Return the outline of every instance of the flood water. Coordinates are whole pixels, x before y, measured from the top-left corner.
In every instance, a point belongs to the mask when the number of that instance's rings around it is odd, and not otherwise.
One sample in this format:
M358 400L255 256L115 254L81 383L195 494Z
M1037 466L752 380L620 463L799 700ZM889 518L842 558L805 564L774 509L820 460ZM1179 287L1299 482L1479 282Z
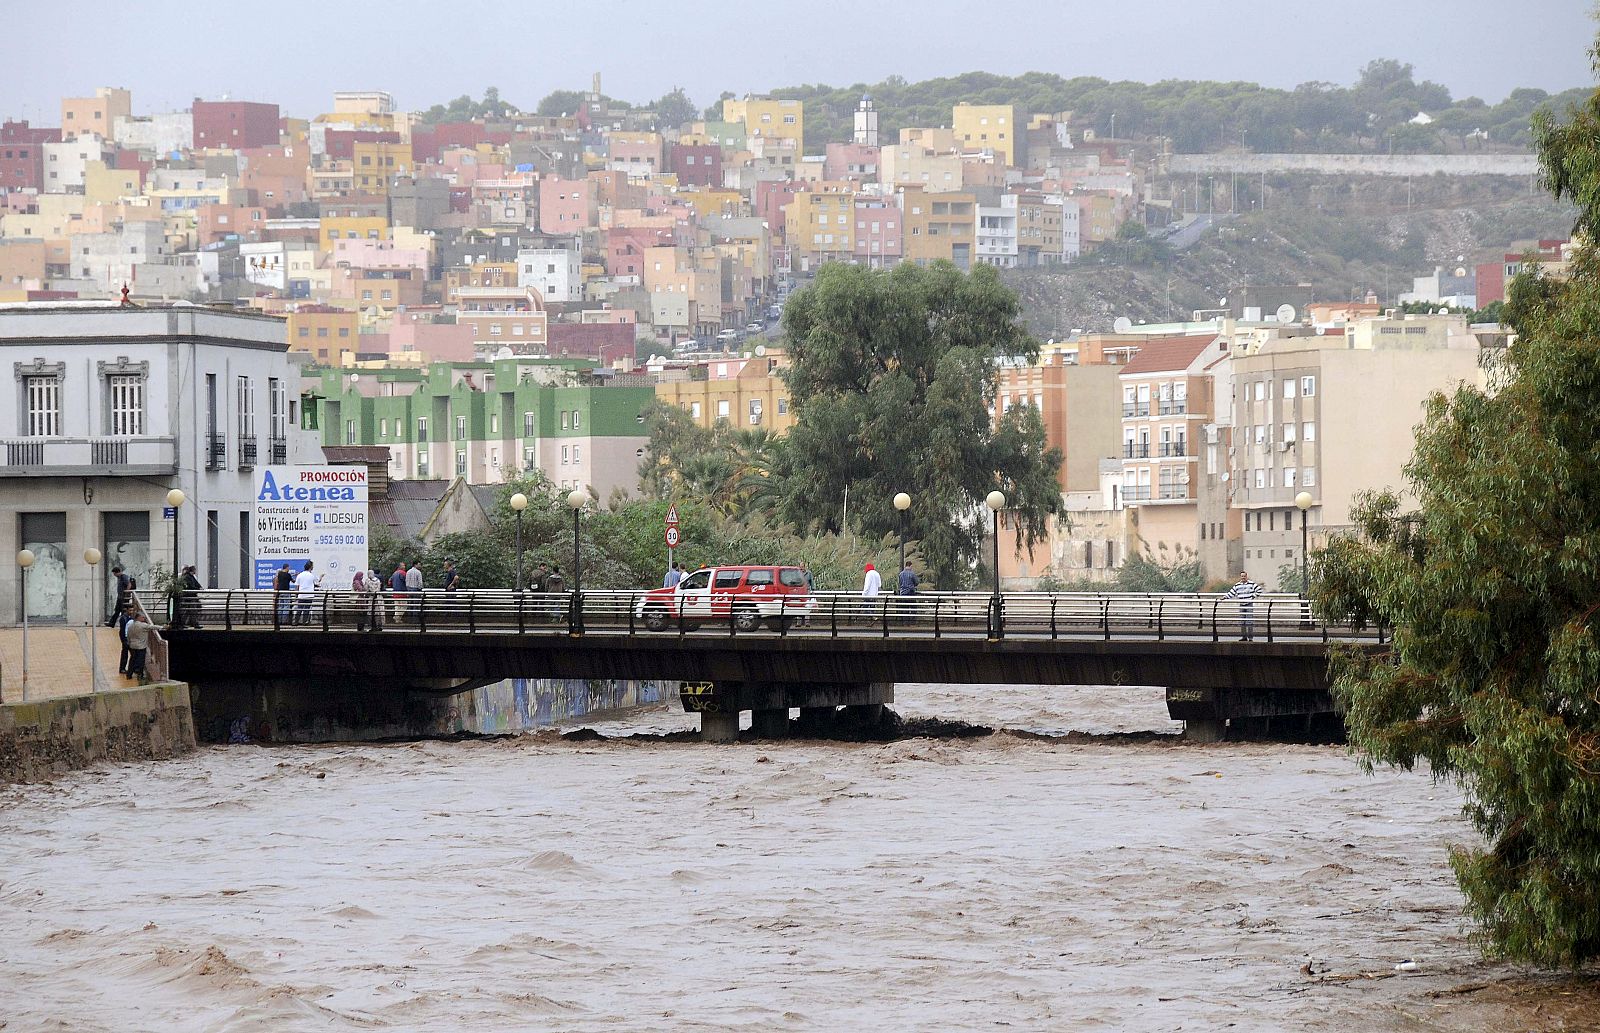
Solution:
M1583 985L1481 961L1465 932L1445 845L1468 840L1457 793L1422 774L1362 773L1342 747L1179 743L1170 732L1159 690L899 686L901 713L972 721L1030 733L881 744L564 741L552 734L509 740L308 747L209 747L175 762L98 767L48 784L0 790L0 1029L96 1031L501 1030L1440 1030L1589 1029L1600 1003ZM608 735L692 727L693 719L665 708L597 727Z

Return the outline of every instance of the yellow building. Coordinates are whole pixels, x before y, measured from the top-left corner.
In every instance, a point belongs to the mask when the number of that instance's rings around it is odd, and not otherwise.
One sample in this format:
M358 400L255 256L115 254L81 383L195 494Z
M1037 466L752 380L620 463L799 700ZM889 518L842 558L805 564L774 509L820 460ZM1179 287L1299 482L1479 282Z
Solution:
M728 98L723 101L723 121L743 123L748 138L761 137L775 137L794 140L797 147L803 145L804 123L803 103L797 100L780 100L747 96L743 99Z
M744 194L736 190L698 188L681 190L673 194L673 200L690 205L702 219L707 216L740 216L745 214Z
M387 217L380 215L347 215L343 216L326 216L321 219L320 234L322 249L331 252L334 248L334 240L378 240L389 239L389 226Z
M353 350L359 333L360 319L358 312L323 305L303 305L298 309L287 314L289 350L309 352L320 364L338 364L341 350Z
M1010 105L974 105L963 103L952 108L952 126L955 137L965 150L990 149L1008 166L1014 165L1017 152L1017 126L1014 107Z
M352 163L353 187L359 193L367 193L386 196L390 184L396 176L408 175L413 166L412 146L408 143L373 141L353 143Z
M971 267L976 231L976 198L972 193L952 192L932 193L919 188L897 189L903 216L903 252L905 260L924 266L936 260L951 261L963 270Z
M702 428L709 429L722 422L741 430L765 429L780 435L786 434L792 425L788 389L778 372L787 365L786 356L777 351L769 351L766 355L712 360L689 371L674 371L674 377L687 373L683 379L666 380L655 385L658 401L681 408Z
M806 190L796 194L791 202L785 206L785 235L792 254L801 256L803 267L813 268L822 262L833 260L847 260L854 255L854 207L855 185L848 182L836 181L810 184Z
M142 189L141 172L137 169L108 168L104 162L91 161L85 164L84 197L89 204L113 204L123 199L139 197Z
M1080 239L1083 244L1100 244L1114 237L1119 227L1116 216L1116 201L1109 194L1080 194L1068 200L1076 200L1080 208Z

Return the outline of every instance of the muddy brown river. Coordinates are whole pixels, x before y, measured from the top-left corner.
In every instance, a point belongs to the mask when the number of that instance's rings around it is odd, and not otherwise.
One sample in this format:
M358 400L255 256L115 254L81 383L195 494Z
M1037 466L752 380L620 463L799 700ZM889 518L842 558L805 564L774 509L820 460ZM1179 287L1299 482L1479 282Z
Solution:
M863 744L804 742L714 746L655 740L565 741L552 734L504 740L309 747L210 747L180 761L94 768L47 785L0 788L0 1030L15 1031L586 1030L1542 1030L1595 1028L1600 1006L1589 984L1481 961L1464 925L1445 847L1469 839L1457 792L1418 773L1363 773L1342 747L1178 742L1156 690L900 686L901 713L980 722L1011 731L979 738ZM595 727L609 736L692 727L693 720L664 708Z

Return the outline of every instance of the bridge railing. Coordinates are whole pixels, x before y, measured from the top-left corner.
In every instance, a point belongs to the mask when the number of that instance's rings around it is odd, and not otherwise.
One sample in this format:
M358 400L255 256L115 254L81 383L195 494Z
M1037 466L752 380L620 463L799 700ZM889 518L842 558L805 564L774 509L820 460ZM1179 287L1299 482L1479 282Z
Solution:
M234 589L186 592L173 607L176 623L213 630L258 629L379 632L388 629L470 633L581 634L587 631L645 635L768 634L843 638L981 636L987 638L1211 639L1302 640L1352 637L1356 630L1317 622L1306 600L1287 593L1263 594L1249 604L1211 593L1042 593L921 592L908 596L884 595L869 598L850 592L821 592L808 595L678 597L676 607L665 607L645 590L542 593L510 590L424 591L411 593L336 591L308 593ZM158 593L140 593L147 610L161 613L168 608Z

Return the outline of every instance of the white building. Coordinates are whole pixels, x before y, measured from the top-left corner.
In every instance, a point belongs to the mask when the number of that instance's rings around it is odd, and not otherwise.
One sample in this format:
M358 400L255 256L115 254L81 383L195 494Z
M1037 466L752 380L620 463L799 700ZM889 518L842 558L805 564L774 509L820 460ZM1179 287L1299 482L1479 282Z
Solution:
M0 306L0 363L12 373L14 387L0 395L0 556L0 623L19 623L19 567L8 559L25 547L36 555L27 582L29 620L80 625L105 618L113 597L110 568L120 563L145 587L152 587L151 566L193 564L207 587L237 587L251 583L253 468L258 464L320 462L316 437L299 431L299 367L288 355L284 322L275 318L189 307L123 308L111 303ZM176 486L188 496L174 520L165 513L167 492ZM93 571L83 559L86 548L100 549L104 561Z
M547 303L580 302L583 298L583 284L581 270L581 252L575 247L571 249L528 249L519 251L517 257L519 287L535 289Z
M1018 196L1014 194L1000 195L998 205L978 205L977 246L974 260L982 263L1005 268L1015 267L1018 262Z
M193 139L193 114L188 110L140 117L118 116L113 129L113 135L120 148L145 152L157 157L161 157L190 149Z
M81 192L85 185L85 173L89 162L109 162L113 150L103 138L93 133L86 133L73 139L43 143L44 161L44 179L41 190L47 193Z

